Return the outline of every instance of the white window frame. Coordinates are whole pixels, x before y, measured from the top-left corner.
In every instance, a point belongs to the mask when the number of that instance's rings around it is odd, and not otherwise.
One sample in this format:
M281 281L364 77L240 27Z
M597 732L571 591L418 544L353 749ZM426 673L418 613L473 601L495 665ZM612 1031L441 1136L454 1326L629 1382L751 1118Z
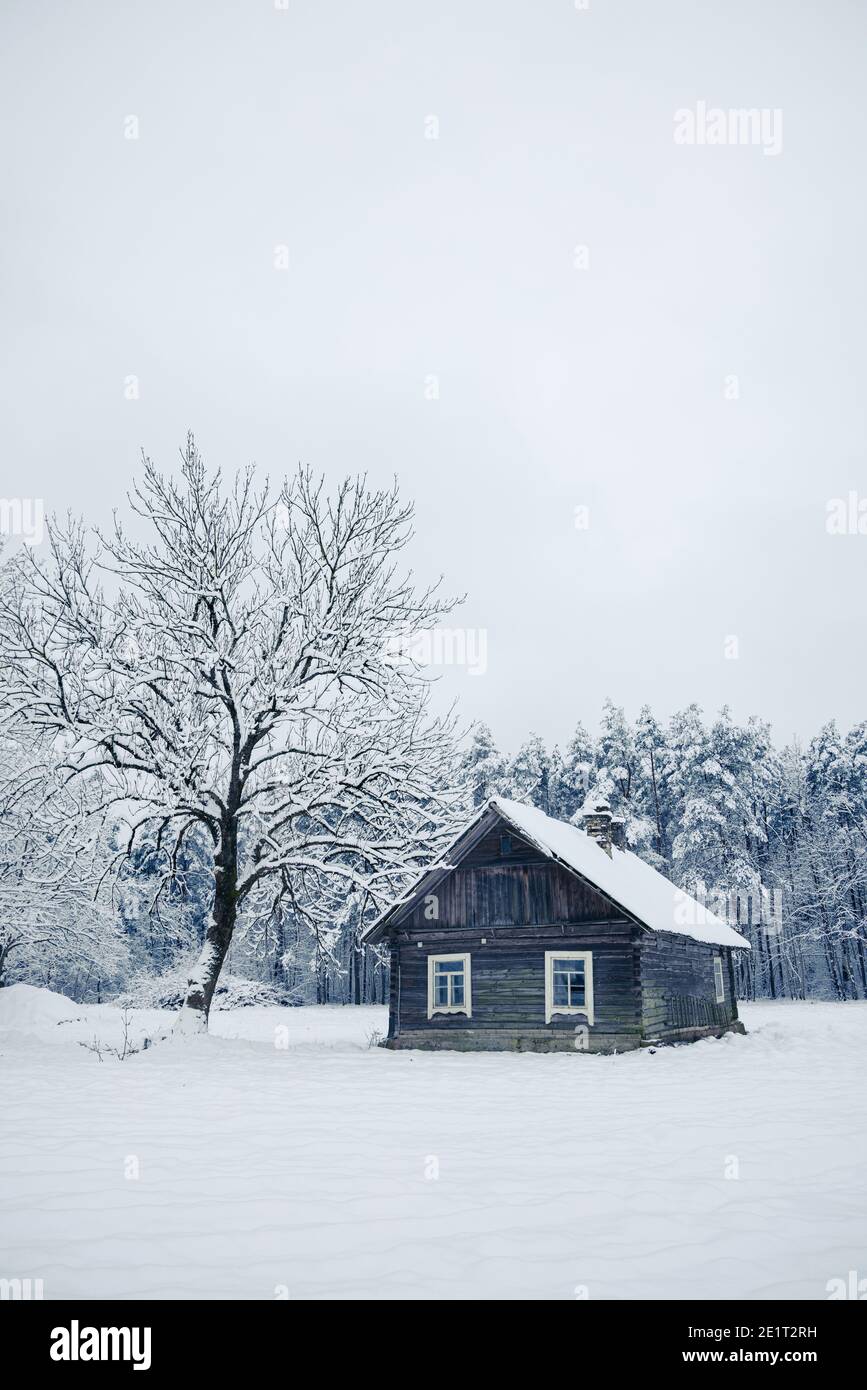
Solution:
M546 1024L550 1024L555 1016L580 1015L586 1017L588 1024L594 1026L593 962L592 952L568 950L545 951L545 1016ZM585 984L585 1004L581 1006L554 1006L553 965L555 960L580 960L584 962Z
M427 1015L429 1019L438 1014L463 1014L469 1019L472 1015L471 957L469 953L432 954L428 956L428 1006ZM435 966L437 962L446 962L459 961L463 963L464 987L464 1004L439 1005L435 1004Z
M723 961L721 955L715 954L713 960L715 999L717 1004L725 1003L725 989L723 969Z

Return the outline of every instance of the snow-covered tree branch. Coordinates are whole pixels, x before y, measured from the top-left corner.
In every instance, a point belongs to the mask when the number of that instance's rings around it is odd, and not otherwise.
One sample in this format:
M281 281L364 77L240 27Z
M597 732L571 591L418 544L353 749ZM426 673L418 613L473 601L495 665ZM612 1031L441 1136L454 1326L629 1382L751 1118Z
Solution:
M311 918L323 921L345 894L362 890L374 904L395 894L411 867L434 860L459 805L450 788L451 721L430 716L428 681L415 665L389 657L393 632L431 628L451 605L396 569L410 534L411 511L394 490L371 489L364 479L345 479L332 495L309 471L300 470L277 490L258 485L251 469L227 487L219 473L208 472L190 436L178 479L163 475L147 460L130 500L134 534L118 519L108 536L91 535L75 520L50 525L47 559L27 549L13 560L0 600L0 711L7 731L24 730L39 743L53 790L87 786L81 814L122 836L120 858L130 857L144 838L164 854L169 875L188 841L207 844L215 884L201 957L190 978L181 1030L205 1028L211 998L241 910L276 883L293 885Z
M99 885L108 865L106 846L100 837L89 832L81 800L90 792L85 783L74 789L56 780L32 758L33 749L0 738L0 985L12 978L82 987L83 981L95 980L105 986L116 983L124 964L125 951L108 902L98 896Z

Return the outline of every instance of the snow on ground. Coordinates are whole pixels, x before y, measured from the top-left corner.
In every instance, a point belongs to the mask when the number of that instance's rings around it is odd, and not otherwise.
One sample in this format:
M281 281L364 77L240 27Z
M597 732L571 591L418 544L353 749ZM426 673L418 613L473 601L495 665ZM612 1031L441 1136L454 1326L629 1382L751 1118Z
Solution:
M83 1008L65 996L46 989L37 988L26 984L19 984L4 990L0 997L0 1029L28 1032L46 1028L46 1036L52 1037L49 1026L75 1019Z
M112 1006L81 1006L17 985L0 994L0 1277L43 1278L45 1297L291 1298L826 1298L828 1281L867 1268L867 1122L863 1078L867 1033L867 1004L786 1003L742 1006L749 1035L618 1056L390 1052L369 1045L370 1034L386 1031L386 1010L375 1008L244 1009L215 1015L211 1037L159 1044L120 1061L104 1048L122 1046L123 1016ZM171 1024L168 1013L136 1011L127 1031L136 1041Z

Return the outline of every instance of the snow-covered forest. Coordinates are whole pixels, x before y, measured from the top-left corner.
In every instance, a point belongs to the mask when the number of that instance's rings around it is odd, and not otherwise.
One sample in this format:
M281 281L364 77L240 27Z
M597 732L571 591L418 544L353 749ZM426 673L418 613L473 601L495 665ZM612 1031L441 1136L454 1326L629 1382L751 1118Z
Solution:
M867 722L843 734L830 722L805 746L777 747L761 718L738 724L726 709L708 718L693 704L662 721L644 706L633 723L609 700L594 733L580 723L562 750L531 735L512 756L498 749L489 729L432 713L436 669L393 658L394 634L433 629L452 606L435 592L418 592L395 564L411 533L411 508L393 492L370 491L363 479L347 480L333 492L304 471L271 491L248 471L227 482L208 471L190 438L177 481L145 462L129 513L140 529L101 537L79 523L51 524L46 555L22 547L0 569L0 757L0 979L47 986L83 1001L123 996L142 1006L184 1005L195 1024L214 1002L375 1003L386 1000L388 963L380 948L361 946L362 929L446 844L489 796L500 793L570 821L602 798L624 819L629 847L740 926L756 948L737 963L742 997L853 999L867 997Z
M476 806L495 791L536 805L551 815L568 820L579 814L584 803L602 797L625 822L629 847L739 927L755 948L738 959L739 993L746 998L865 998L867 989L867 721L844 733L829 721L804 748L796 743L776 748L768 725L756 716L739 725L726 707L710 719L693 703L662 722L645 705L632 723L619 705L606 700L596 734L579 722L566 748L547 749L539 737L531 735L511 758L500 753L487 727L475 728L463 762Z

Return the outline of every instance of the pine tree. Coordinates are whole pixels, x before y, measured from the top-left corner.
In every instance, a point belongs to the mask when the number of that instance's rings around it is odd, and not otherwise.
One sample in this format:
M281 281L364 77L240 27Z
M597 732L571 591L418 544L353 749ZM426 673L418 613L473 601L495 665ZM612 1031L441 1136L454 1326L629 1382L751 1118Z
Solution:
M657 867L664 865L667 849L667 841L663 829L663 809L659 777L661 757L664 763L664 739L662 730L646 703L640 710L635 732L635 745L637 754L642 763L647 791L648 813L652 820L653 829L651 841Z
M460 760L459 780L469 786L473 808L484 806L491 796L503 793L507 783L507 772L505 759L499 753L488 725L480 721L472 727L469 745Z
M583 724L579 721L564 754L558 776L557 795L558 813L562 819L571 820L579 814L592 785L595 773L595 752L593 740Z
M538 735L532 734L521 747L508 769L509 794L513 799L534 805L549 814L551 806L551 763L543 742Z

